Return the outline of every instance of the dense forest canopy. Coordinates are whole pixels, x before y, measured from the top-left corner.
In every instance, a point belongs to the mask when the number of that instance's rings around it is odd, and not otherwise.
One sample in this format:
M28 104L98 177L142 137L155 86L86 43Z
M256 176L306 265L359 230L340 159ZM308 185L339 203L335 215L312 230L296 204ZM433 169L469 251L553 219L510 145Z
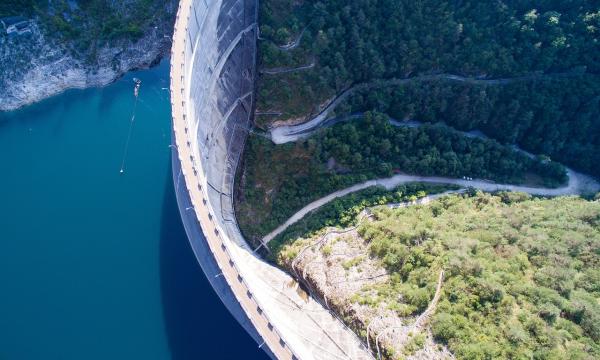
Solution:
M0 17L13 16L27 16L33 13L34 9L34 4L35 6L37 2L35 0L5 0L0 3Z
M336 110L338 115L371 109L376 109L398 119L413 119L433 123L442 119L446 124L465 131L479 130L503 143L516 144L532 153L548 155L555 160L600 178L600 168L596 165L600 160L600 79L583 76L575 82L573 78L562 78L525 82L518 82L501 86L473 85L442 80L410 83L404 86L389 87L356 94Z
M563 1L552 0L538 1L507 0L503 1L473 1L347 0L311 1L273 0L264 2L261 13L261 35L277 44L283 44L291 40L307 26L303 44L311 45L323 68L329 68L341 81L350 80L355 82L384 77L402 77L414 72L444 71L468 75L513 76L531 72L565 72L581 66L596 75L600 69L600 59L595 55L599 52L600 10L597 3L585 0ZM271 53L266 52L262 59L269 64Z
M439 82L421 82L365 93L351 99L353 108L382 111L423 121L442 122L467 130L477 129L502 142L515 143L529 151L546 155L598 176L600 170L592 165L600 161L600 3L587 0L506 1L368 0L318 1L267 0L261 2L260 69L281 69L312 65L301 70L275 74L263 72L259 80L258 111L270 114L256 116L257 126L268 127L276 120L301 119L315 114L321 106L352 85L393 78L414 78L420 75L446 73L481 79L502 79L532 76L529 80L506 84L482 85ZM297 47L285 47L299 40Z
M437 275L441 269L445 270L442 294L430 324L435 340L448 346L457 359L596 359L600 357L600 222L600 202L573 197L541 199L518 193L504 193L494 194L473 193L444 197L429 204L398 209L374 208L372 221L362 221L358 231L364 241L365 250L387 270L390 276L384 283L367 285L346 301L378 309L392 309L402 317L410 317L421 313L432 299L436 286ZM297 241L284 246L278 252L280 265L288 266L300 249L306 247L306 241ZM352 327L359 324L350 317L345 318ZM351 265L361 268L360 259ZM312 217L322 217L316 212Z
M533 159L524 154L502 145L495 141L468 137L463 134L443 126L427 125L415 128L393 126L385 114L367 112L361 120L323 130L317 152L322 161L333 158L339 166L352 168L356 171L368 172L377 169L377 175L391 175L390 169L400 169L405 172L423 175L438 175L454 177L467 177L490 179L500 183L523 183L528 172L535 173L543 178L546 186L558 186L567 180L564 168L557 163ZM315 143L314 139L308 143Z

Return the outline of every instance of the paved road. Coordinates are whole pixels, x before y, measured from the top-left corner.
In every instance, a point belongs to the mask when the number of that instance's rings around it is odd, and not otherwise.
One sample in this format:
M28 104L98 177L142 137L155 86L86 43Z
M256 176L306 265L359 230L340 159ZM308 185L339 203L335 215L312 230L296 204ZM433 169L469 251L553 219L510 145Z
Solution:
M569 182L566 186L558 188L540 188L506 184L499 184L489 181L476 179L471 181L461 179L442 177L432 177L401 174L386 178L371 180L334 192L310 203L290 217L287 221L265 236L262 240L263 244L268 244L271 240L312 211L317 209L335 199L373 186L382 186L389 190L391 190L400 185L413 182L419 182L443 184L451 184L460 186L464 188L470 187L490 192L504 190L523 192L534 195L547 196L575 195L585 193L594 193L600 190L600 184L590 177L576 172L567 168L567 174L569 178Z
M397 175L390 178L372 180L337 191L309 204L293 215L284 223L263 238L262 242L266 244L290 226L301 219L310 212L322 206L335 199L372 186L382 186L391 189L401 184L411 182L423 182L453 184L465 187L471 187L486 191L510 190L529 193L534 195L549 196L571 195L600 192L600 183L588 176L567 168L567 174L570 180L566 186L559 188L541 188L503 184L499 184L489 181L476 179L469 181L455 178L435 177L427 177L411 175ZM283 143L296 141L308 137L321 126L329 126L339 122L362 118L362 114L355 114L339 119L329 119L314 126L302 126L309 123L292 126L279 127L271 130L272 139L276 143ZM417 121L398 121L390 118L390 122L393 126L404 127L418 127L424 124ZM455 130L469 137L488 139L485 135L478 131L464 132ZM514 149L530 157L534 157L534 155L515 146ZM500 79L496 80L485 80L503 83L511 79ZM515 78L513 81L522 81L530 77ZM278 129L288 129L279 133ZM285 132L294 127L296 130ZM451 79L457 79L454 75ZM276 141L273 137L277 137Z

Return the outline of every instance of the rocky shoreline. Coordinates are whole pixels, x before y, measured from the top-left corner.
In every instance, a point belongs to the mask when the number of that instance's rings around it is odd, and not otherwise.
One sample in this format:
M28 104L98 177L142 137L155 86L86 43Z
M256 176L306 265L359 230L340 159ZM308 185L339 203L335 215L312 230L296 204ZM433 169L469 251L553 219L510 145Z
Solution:
M11 111L61 93L66 90L105 86L113 82L129 71L151 67L170 53L172 24L161 24L150 29L138 40L134 42L124 40L101 47L95 50L93 62L79 58L66 46L48 38L34 22L31 27L32 33L26 36L10 37L4 36L0 37L0 64L2 64L0 72L0 111Z

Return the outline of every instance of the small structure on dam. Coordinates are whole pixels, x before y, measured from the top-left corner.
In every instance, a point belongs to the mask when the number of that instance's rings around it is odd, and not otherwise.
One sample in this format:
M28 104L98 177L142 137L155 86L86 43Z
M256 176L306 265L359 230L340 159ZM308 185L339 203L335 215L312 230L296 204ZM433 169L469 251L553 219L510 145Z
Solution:
M274 359L366 359L373 358L360 339L329 311L313 298L306 296L292 277L258 258L244 240L238 228L233 209L233 187L237 165L252 121L256 59L257 19L257 0L181 0L174 32L171 65L171 95L173 118L173 176L181 215L191 244L197 258L211 284L229 310L255 340Z

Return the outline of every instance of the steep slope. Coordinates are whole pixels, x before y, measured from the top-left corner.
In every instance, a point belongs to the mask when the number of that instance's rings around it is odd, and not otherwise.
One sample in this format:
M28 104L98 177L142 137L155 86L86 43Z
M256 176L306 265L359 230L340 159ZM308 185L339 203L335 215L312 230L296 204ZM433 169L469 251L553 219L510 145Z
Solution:
M591 165L600 161L600 64L596 55L600 50L600 9L595 1L528 1L472 2L387 0L383 1L307 1L267 0L261 6L260 76L256 124L266 129L305 122L317 117L326 108L330 117L361 111L379 110L399 120L408 119L430 122L443 122L462 130L480 130L490 137L509 144L515 144L535 154L544 154L584 172L599 176L598 168ZM446 73L446 78L427 77ZM461 77L472 81L455 81ZM348 97L347 89L355 89ZM334 112L328 107L335 104Z

